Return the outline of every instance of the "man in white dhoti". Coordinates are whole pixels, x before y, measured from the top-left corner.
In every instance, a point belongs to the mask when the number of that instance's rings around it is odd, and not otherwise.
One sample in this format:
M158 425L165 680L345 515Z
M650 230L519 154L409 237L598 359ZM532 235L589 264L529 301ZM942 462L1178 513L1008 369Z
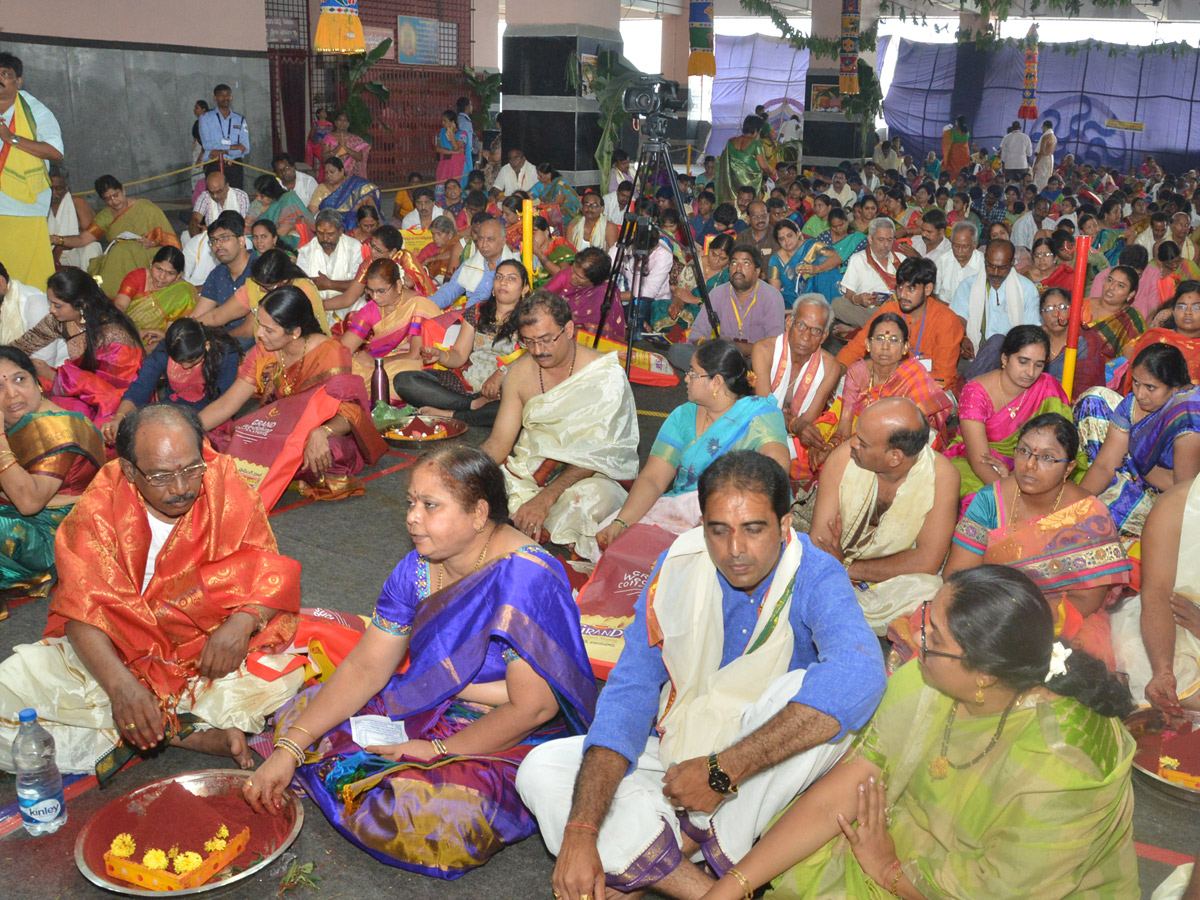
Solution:
M552 887L561 900L604 896L606 885L626 892L650 887L670 897L700 898L714 882L695 863L705 860L719 876L744 855L776 814L843 755L853 731L867 722L885 688L880 644L867 627L841 566L790 529L788 480L780 465L755 451L733 451L712 462L698 482L703 525L679 537L660 559L638 601L622 654L601 696L589 735L546 743L530 752L518 772L517 789L536 817L549 850L558 855Z
M0 345L11 345L50 314L48 299L45 293L11 278L2 262L0 262ZM56 369L69 358L65 341L59 338L31 355L34 360L39 360Z
M923 601L931 599L943 582L938 574L945 560L957 521L960 475L953 465L929 446L930 428L922 412L910 398L892 397L873 402L861 415L854 436L833 451L822 470L810 535L814 544L840 560L846 568L869 626L879 635L884 635L891 620L912 613Z
M842 369L833 355L821 348L834 322L832 307L821 294L810 293L799 296L786 332L774 338L765 338L756 342L751 352L751 365L755 375L755 392L760 396L773 398L783 413L789 438L788 447L792 463L790 476L793 481L807 480L813 474L808 467L808 448L822 448L825 440L813 423L825 410L841 378Z
M218 263L209 242L207 228L225 211L236 212L244 218L248 215L250 203L248 196L244 191L229 186L224 172L214 171L206 176L206 191L200 194L194 204L188 227L181 235L181 247L185 261L184 280L201 287Z
M1057 138L1053 130L1053 123L1047 120L1042 123L1042 132L1037 145L1033 169L1033 181L1039 192L1045 189L1054 169L1054 152L1057 146Z
M312 280L323 300L329 300L345 292L355 281L360 267L369 254L369 249L359 241L345 234L341 214L330 208L318 212L315 218L314 229L317 237L300 248L297 258L297 264ZM346 315L365 304L365 298L360 298L360 302L348 310L339 310L339 314Z
M618 481L637 478L639 429L631 388L616 353L600 353L576 341L570 308L562 298L541 290L522 300L513 314L519 318L519 343L527 352L508 368L494 430L481 447L503 468L515 527L539 541L544 530L555 544L574 545L585 535L596 535L599 523L620 509L627 495Z
M51 200L47 220L49 235L67 237L79 235L94 219L94 211L83 199L72 195L68 187L65 171L61 166L51 164L50 171ZM62 266L73 266L86 270L91 260L101 254L103 249L98 241L81 247L70 250L57 245L53 247L55 263Z
M1140 595L1127 600L1111 617L1112 643L1118 671L1127 674L1132 698L1142 706L1149 704L1173 713L1181 707L1200 710L1200 554L1195 553L1194 536L1200 533L1200 478L1180 483L1167 491L1153 505L1142 532L1142 579Z

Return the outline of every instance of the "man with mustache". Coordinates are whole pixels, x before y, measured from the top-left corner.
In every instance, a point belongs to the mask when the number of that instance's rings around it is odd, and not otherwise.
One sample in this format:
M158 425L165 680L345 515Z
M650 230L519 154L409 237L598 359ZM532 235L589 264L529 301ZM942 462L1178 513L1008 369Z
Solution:
M253 765L245 734L261 732L267 717L301 687L304 669L285 651L295 634L300 597L300 563L280 555L260 498L239 475L231 458L208 449L197 414L185 406L153 403L123 418L115 438L118 458L104 466L59 528L54 545L59 581L52 596L44 640L19 647L0 666L0 724L0 751L0 769L12 770L9 752L17 711L32 706L56 740L58 765L65 772L90 772L117 744L126 745L108 759L117 764L130 752L147 752L164 742L234 759L244 769Z

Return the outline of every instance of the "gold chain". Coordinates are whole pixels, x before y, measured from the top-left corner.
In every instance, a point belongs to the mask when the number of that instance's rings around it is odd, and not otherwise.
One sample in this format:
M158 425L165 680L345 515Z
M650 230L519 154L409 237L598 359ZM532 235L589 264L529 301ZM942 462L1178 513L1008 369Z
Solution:
M483 548L472 571L478 571L482 566L486 559L491 539L496 532L497 528L493 527L486 540ZM435 593L442 589L444 576L444 563L439 562L438 567L438 581Z

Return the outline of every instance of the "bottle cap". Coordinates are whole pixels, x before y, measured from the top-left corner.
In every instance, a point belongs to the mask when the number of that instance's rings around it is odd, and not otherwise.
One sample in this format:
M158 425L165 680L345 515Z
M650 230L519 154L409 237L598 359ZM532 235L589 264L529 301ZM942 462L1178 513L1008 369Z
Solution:
M33 722L37 720L37 713L35 709L31 708L27 708L19 711L19 721L23 723L28 722Z

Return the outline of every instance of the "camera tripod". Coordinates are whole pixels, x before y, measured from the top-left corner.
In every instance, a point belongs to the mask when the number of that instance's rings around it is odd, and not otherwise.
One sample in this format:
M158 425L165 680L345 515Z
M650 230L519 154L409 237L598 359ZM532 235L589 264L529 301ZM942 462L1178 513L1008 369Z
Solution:
M636 214L635 207L640 199L665 176L681 219L699 294L711 324L713 337L719 337L719 320L711 304L696 244L686 216L686 210L673 166L669 157L669 146L666 138L667 116L654 113L643 120L642 129L646 139L639 155L632 196L616 241L616 252L600 311L596 336L592 342L595 349L603 333L612 304L619 291L619 283L626 259L630 253L633 258L629 283L630 300L626 326L626 373L630 370L634 340L642 315L640 291L649 266L649 257L657 242L652 239L652 217Z

